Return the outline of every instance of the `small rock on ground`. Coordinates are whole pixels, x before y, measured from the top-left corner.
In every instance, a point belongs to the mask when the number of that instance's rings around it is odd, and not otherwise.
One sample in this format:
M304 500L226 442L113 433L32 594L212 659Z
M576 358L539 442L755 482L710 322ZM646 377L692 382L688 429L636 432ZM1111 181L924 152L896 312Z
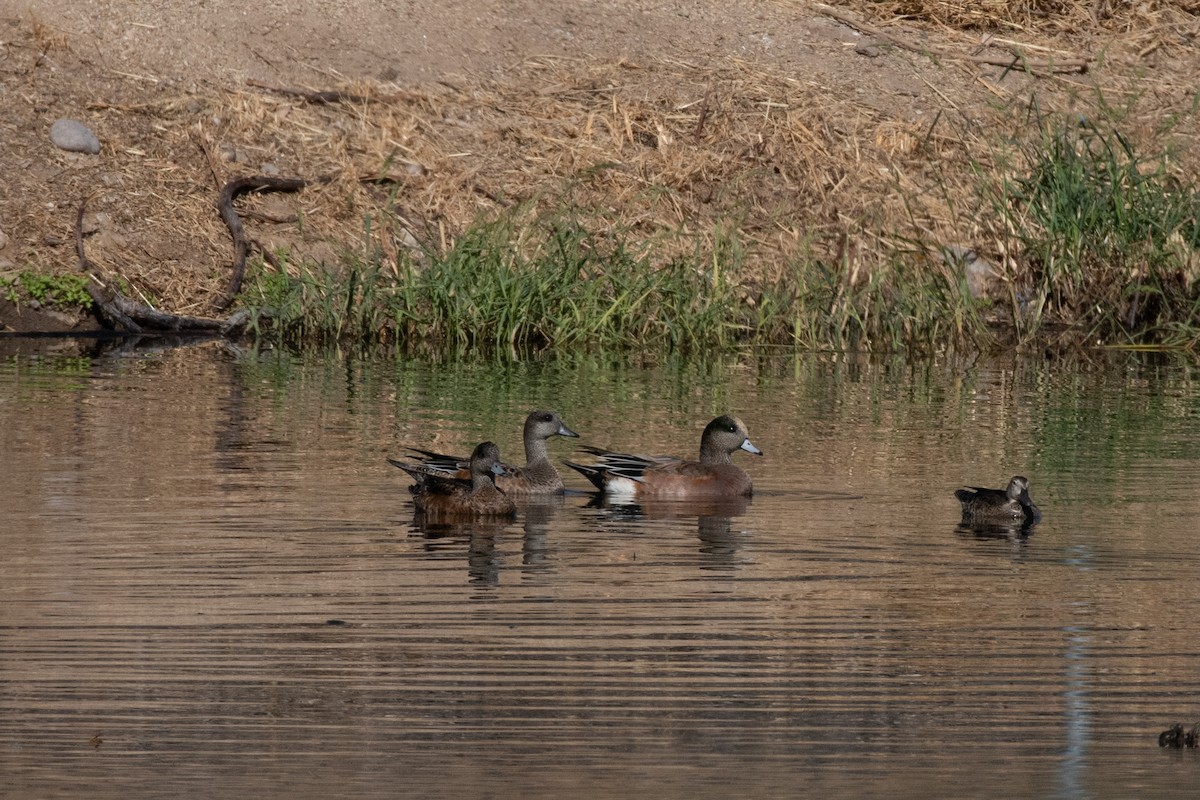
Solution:
M50 136L52 143L59 148L67 151L94 154L99 154L101 145L98 138L88 127L74 120L64 119L56 120L51 127Z

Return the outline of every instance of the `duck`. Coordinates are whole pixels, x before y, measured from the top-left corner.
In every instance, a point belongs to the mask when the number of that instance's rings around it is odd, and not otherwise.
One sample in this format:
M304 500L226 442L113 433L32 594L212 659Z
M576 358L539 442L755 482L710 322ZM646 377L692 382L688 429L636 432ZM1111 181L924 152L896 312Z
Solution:
M1040 520L1041 514L1029 495L1029 483L1026 477L1018 475L1011 479L1006 489L995 489L976 487L959 488L954 494L961 503L963 520L974 522L1012 522L1033 523Z
M495 483L496 476L505 474L498 446L492 442L486 441L476 446L469 460L470 478L462 478L422 463L412 463L389 458L388 462L409 474L414 481L410 488L417 511L425 516L441 519L457 519L485 517L510 519L516 516L516 505Z
M507 494L517 496L529 496L563 494L565 488L563 479L549 459L547 448L547 440L554 436L578 438L579 434L568 428L557 413L547 410L534 410L527 417L524 424L523 435L526 463L524 467L503 464L504 473L496 478L496 485ZM423 465L465 479L470 478L470 470L466 459L417 448L408 448L409 452L416 454Z
M598 458L595 465L584 465L568 461L566 465L582 474L600 491L611 497L674 499L747 497L753 494L752 479L742 468L732 462L731 455L739 449L761 457L762 451L751 442L745 425L739 418L729 415L721 415L709 422L701 435L699 461L670 456L648 456L615 452L600 448L586 446L580 449Z

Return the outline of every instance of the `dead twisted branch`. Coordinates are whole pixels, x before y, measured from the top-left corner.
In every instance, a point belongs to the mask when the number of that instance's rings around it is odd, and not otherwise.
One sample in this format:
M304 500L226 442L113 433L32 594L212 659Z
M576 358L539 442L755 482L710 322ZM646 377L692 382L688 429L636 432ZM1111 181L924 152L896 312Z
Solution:
M223 298L216 305L217 310L224 310L230 306L240 291L245 272L245 265L249 249L249 242L246 238L243 224L233 204L238 196L247 192L260 191L294 192L304 188L309 182L299 178L275 178L261 175L238 178L226 182L219 195L217 204L220 215L231 233L234 247L234 258L230 279Z

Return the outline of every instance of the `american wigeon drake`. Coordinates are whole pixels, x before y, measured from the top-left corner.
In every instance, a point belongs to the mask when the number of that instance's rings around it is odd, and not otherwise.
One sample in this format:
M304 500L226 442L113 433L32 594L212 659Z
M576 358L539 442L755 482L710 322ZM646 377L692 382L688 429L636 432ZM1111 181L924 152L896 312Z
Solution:
M497 486L507 494L519 496L555 494L564 492L564 485L561 476L549 460L546 441L553 436L576 437L580 435L569 429L555 411L535 410L529 414L525 421L523 434L526 463L524 467L503 464L504 473L495 479ZM465 479L470 477L469 467L465 459L416 448L408 449L419 455L421 464Z
M749 441L746 425L734 416L724 415L711 420L702 434L698 461L668 456L647 456L612 452L601 448L587 447L581 448L597 457L596 465L582 465L570 462L565 463L582 474L598 489L612 496L672 498L731 498L751 495L753 490L751 477L731 460L731 454L740 449L756 455L763 453Z
M514 518L516 514L516 508L512 500L495 485L495 476L504 474L498 447L493 442L482 442L474 450L470 459L470 479L463 479L424 464L388 459L390 463L408 473L415 480L410 488L416 508L427 516L440 519L455 518L496 517Z
M1023 476L1013 476L1006 489L994 489L975 487L962 488L956 491L955 495L962 505L963 521L1004 523L1009 522L1035 523L1041 519L1040 511L1029 496L1029 480Z

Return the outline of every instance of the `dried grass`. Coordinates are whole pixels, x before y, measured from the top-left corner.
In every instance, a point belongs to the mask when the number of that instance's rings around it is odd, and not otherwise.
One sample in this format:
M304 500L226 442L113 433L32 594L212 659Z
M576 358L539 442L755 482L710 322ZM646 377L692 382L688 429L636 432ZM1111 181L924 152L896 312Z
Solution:
M1143 0L1136 2L1121 0L838 0L832 4L850 8L870 19L916 21L957 29L1040 31L1045 34L1146 33L1159 26L1194 23L1200 12L1200 3L1195 0Z
M591 210L615 226L662 247L661 256L711 249L713 238L733 224L767 273L815 242L831 242L861 219L887 217L879 209L896 196L890 165L914 156L919 141L936 150L941 140L851 100L833 100L817 86L734 58L716 67L665 61L649 65L538 58L503 75L419 92L362 84L344 88L370 100L357 104L316 105L256 88L173 97L140 104L96 103L91 124L104 129L112 153L106 174L89 173L76 156L55 154L68 181L61 206L29 208L25 225L54 230L75 199L100 188L92 206L119 218L120 236L89 242L89 255L105 269L148 287L148 293L170 306L218 296L230 238L212 208L219 185L234 175L258 173L270 165L284 175L334 178L291 199L252 198L244 208L294 204L302 225L251 225L250 233L268 247L284 247L299 255L332 262L343 248L396 252L415 243L441 249L481 218L530 200L541 209L567 204ZM375 226L375 241L363 242L363 218L395 215L408 233L393 237L391 226Z
M919 25L939 38L969 38L981 44L981 50L1007 50L1025 57L1060 58L1085 51L1124 63L1124 71L1163 65L1162 59L1194 60L1195 43L1200 35L1200 0L1018 0L831 0L831 5L851 10L862 19L894 27ZM1186 91L1189 70L1181 65L1164 76L1151 76L1150 81L1165 80Z

